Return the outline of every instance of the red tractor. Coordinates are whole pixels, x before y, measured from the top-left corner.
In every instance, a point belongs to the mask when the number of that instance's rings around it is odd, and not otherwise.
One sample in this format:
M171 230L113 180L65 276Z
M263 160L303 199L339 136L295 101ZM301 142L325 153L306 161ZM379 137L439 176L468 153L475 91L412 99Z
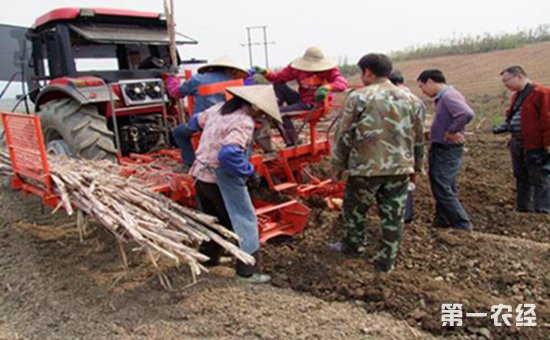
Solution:
M169 43L165 20L157 13L100 9L63 8L49 12L38 18L26 36L32 46L26 78L30 96L40 117L47 149L55 152L88 159L116 159L118 149L123 156L132 153L145 153L160 145L169 145L165 99L162 90L161 74L170 62ZM176 41L181 44L194 44L195 40L185 37ZM118 110L116 120L110 119L113 114L113 106Z
M180 161L179 151L172 147L170 130L179 123L179 103L165 96L161 75L171 63L166 21L161 14L98 8L93 9L61 8L47 13L36 20L32 28L26 30L23 41L17 40L24 35L14 27L0 27L0 37L7 36L18 42L11 45L17 51L15 64L21 66L20 77L27 83L28 93L20 100L30 99L34 104L34 110L40 118L45 147L48 152L90 159L109 159L128 166L125 175L135 174L137 166L168 170L163 183L156 183L154 187L184 204L194 205L193 179L187 175L169 173L171 161ZM341 195L343 184L319 179L311 173L309 166L319 161L331 151L328 136L319 136L316 130L316 123L327 114L329 107L327 103L312 111L295 114L309 134L307 143L295 147L283 148L273 154L253 154L252 161L271 190L298 197ZM255 199L259 219L262 242L279 235L292 235L304 229L310 210L296 199L275 204ZM178 33L176 44L196 44L195 40Z

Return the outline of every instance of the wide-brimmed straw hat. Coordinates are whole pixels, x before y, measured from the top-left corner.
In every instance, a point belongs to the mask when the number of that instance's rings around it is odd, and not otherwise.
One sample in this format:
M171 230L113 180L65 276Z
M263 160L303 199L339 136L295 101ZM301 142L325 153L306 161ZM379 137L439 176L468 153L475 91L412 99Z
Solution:
M240 66L227 56L225 56L212 61L212 62L198 68L197 73L203 73L207 71L211 68L228 68L236 70L242 73L240 76L243 78L250 76L250 73L244 68Z
M309 47L305 52L303 56L295 59L291 64L292 67L299 70L311 72L316 72L325 71L333 68L338 65L331 59L326 57L320 48L316 47Z
M227 91L231 93L235 96L239 97L256 106L266 114L282 124L282 120L274 90L272 85L252 85L250 86L246 86L228 87Z

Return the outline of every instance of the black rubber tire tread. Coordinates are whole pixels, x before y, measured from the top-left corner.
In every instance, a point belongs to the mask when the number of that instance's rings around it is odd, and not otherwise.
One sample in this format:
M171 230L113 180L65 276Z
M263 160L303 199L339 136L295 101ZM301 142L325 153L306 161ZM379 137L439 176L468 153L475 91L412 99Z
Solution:
M90 105L86 105L82 106L73 100L66 98L51 100L40 107L39 114L46 144L49 142L48 137L52 130L62 137L74 157L95 160L105 159L116 162L116 149L114 145L114 133L108 129L106 118L98 113L97 107Z

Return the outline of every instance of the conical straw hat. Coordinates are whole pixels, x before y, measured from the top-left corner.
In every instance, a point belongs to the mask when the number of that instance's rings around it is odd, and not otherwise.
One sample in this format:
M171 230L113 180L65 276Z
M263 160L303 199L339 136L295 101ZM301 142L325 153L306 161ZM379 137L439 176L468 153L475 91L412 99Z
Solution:
M227 91L238 97L239 97L256 106L266 114L282 124L282 120L274 90L272 85L253 85L251 86L246 86L228 87Z
M220 58L213 61L212 62L198 68L198 73L203 73L209 69L210 68L216 67L229 68L234 69L241 72L242 73L241 78L245 78L249 76L250 75L248 71L244 68L236 64L233 60L226 56Z
M321 49L317 47L309 47L305 52L303 56L296 59L291 63L291 66L296 69L309 72L316 72L325 71L333 68L337 66L337 65L332 59L325 57Z

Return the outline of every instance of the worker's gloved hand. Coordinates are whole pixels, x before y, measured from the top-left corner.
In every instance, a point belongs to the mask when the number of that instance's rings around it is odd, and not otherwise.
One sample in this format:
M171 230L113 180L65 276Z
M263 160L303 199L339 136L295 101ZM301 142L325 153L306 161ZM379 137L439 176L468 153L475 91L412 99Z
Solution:
M267 73L268 72L267 69L263 68L259 66L253 66L254 71L258 74L264 75L264 77Z
M171 65L167 70L160 75L165 83L167 79L171 77L176 76L179 74L179 71L176 65Z
M162 78L164 82L166 82L168 78L176 76L179 74L179 71L177 67L178 66L172 65L167 69L164 69L167 71L164 71L161 75Z
M314 95L314 100L317 102L322 102L330 91L330 86L328 85L322 85L324 86L320 86L316 91Z
M166 91L170 98L181 98L183 97L179 91L180 83L179 79L176 76L172 74L167 73L163 73L162 75Z
M254 173L250 176L248 177L247 182L247 186L252 189L256 189L260 187L261 186L262 178L255 170Z
M178 75L179 74L179 70L177 66L175 65L171 65L168 69L168 73L175 75Z

